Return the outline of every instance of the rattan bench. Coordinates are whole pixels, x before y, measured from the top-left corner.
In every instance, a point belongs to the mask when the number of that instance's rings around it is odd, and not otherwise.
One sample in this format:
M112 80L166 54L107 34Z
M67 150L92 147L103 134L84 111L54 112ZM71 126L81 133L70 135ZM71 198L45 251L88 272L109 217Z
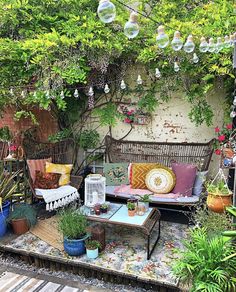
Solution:
M198 166L198 171L204 171L208 170L213 152L214 139L206 143L189 143L155 142L126 141L122 140L117 140L109 136L106 136L106 151L107 161L112 163L125 162L157 162L169 167L173 161L177 162L194 164ZM177 199L163 198L152 196L152 203L157 204L188 206L192 206L198 204L201 199L199 196L181 197ZM119 194L115 193L115 187L109 186L106 190L108 197L114 197L127 198L130 196L126 194Z

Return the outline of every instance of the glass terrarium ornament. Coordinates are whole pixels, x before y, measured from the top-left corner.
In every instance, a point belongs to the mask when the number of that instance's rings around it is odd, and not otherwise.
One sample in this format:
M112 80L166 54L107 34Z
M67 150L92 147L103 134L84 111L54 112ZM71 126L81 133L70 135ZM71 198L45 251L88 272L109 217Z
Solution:
M156 41L159 48L165 48L169 43L169 38L167 34L165 34L164 25L163 27L162 25L158 27L158 34L156 38Z
M115 19L116 15L116 9L114 4L108 0L100 0L99 5L97 11L98 15L100 19L103 23L110 23Z
M201 41L201 42L199 46L199 51L203 53L207 52L209 47L209 46L204 36L203 38L202 36Z
M102 205L101 204L105 203L106 199L106 178L101 175L97 174L91 174L93 175L88 175L85 179L85 206L89 207L93 207L98 204Z
M175 31L173 41L172 39L171 45L174 51L178 51L181 50L182 46L183 46L183 42L180 37L180 33L179 31Z
M124 34L130 39L134 38L138 35L139 31L139 26L137 22L138 17L137 13L133 12L131 12L130 17L128 23L127 21L124 27Z
M192 35L189 35L186 42L183 47L184 51L188 53L189 53L193 52L195 48L195 44L194 44Z

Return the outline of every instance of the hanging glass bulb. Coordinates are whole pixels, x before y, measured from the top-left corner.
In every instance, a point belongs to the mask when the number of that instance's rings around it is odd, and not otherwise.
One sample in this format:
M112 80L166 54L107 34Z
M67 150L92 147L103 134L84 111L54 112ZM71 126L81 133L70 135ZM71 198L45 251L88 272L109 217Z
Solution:
M157 67L155 70L155 77L157 78L161 78L161 73L159 69Z
M164 27L164 25L163 27L162 25L158 27L158 34L156 38L157 44L159 48L165 48L169 43L169 38L167 34L165 34Z
M232 48L234 45L235 39L235 35L233 34L231 35L230 36L230 44Z
M21 93L22 98L25 98L26 96L26 92L23 90Z
M231 44L230 37L226 35L224 38L224 47L226 48L230 48L231 46Z
M236 96L234 96L233 105L236 106Z
M209 46L208 51L212 53L215 52L216 46L214 42L214 40L215 39L211 38L209 40Z
M138 85L142 85L143 81L142 80L141 75L138 75L137 82Z
M179 72L180 68L177 62L174 62L174 70L175 72Z
M48 91L47 90L45 95L47 99L50 99L50 92Z
M125 80L122 80L120 86L120 87L122 90L126 89L126 85L124 81Z
M174 51L178 51L181 50L182 46L183 46L183 42L180 37L180 33L179 31L175 31L173 41L172 39L171 45Z
M233 111L231 111L230 116L231 118L235 118L236 117L236 113L233 109Z
M98 15L100 19L103 23L110 23L115 19L116 15L116 9L114 4L108 0L100 0L99 5L97 11Z
M193 52L195 48L195 44L193 43L193 39L192 35L189 35L186 42L185 43L183 47L184 51L188 53L189 53Z
M75 89L74 94L73 94L75 98L78 98L79 96L78 89Z
M130 39L135 38L139 33L139 26L137 22L137 17L138 19L137 13L133 12L131 12L130 17L128 23L127 21L124 27L124 34Z
M108 84L106 84L104 90L104 91L107 95L110 91Z
M223 45L221 37L219 37L218 36L217 41L215 48L215 52L217 53L219 52L223 49Z
M202 36L201 41L201 42L199 46L199 51L203 53L207 52L209 47L209 46L204 36L203 38Z
M91 87L90 86L88 94L89 96L93 96L94 94L93 88Z
M9 91L11 96L14 96L14 92L12 87L10 90L11 91Z
M65 98L64 93L62 90L60 94L61 99L64 99Z
M193 55L193 59L192 60L194 64L195 62L195 64L199 62L199 58L195 52Z
M34 98L37 98L37 92L35 91L33 95Z

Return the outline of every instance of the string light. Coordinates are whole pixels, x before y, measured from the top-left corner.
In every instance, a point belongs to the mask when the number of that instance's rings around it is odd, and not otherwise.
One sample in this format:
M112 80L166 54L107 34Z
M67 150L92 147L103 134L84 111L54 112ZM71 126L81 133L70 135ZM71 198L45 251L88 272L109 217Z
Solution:
M10 90L10 95L13 96L14 96L14 92L12 87Z
M157 67L155 70L155 77L157 78L161 78L161 73L159 69Z
M99 5L97 11L98 15L100 19L103 23L110 23L115 19L116 15L116 9L114 4L108 0L100 0Z
M174 70L175 72L179 72L180 68L177 62L174 62Z
M75 89L74 94L73 94L75 98L78 98L79 96L78 89Z
M195 44L193 43L193 39L192 35L189 35L186 42L183 47L184 51L188 53L189 53L193 52L195 48Z
M26 96L26 94L24 90L21 92L22 99L23 98L27 97Z
M50 92L48 91L47 90L46 94L45 94L47 99L50 99Z
M130 17L128 23L127 21L124 27L124 34L130 39L132 39L136 37L139 33L139 26L137 22L138 17L137 13L133 12L131 12Z
M199 46L199 51L203 53L207 52L209 47L209 46L204 36L203 38L202 36L201 41L201 42Z
M64 93L62 90L60 94L61 99L64 99L65 98Z
M215 46L214 39L212 38L209 39L209 44L208 51L212 53L215 52Z
M196 53L193 54L193 59L192 60L194 64L195 62L195 64L199 62L199 59Z
M169 43L169 38L167 34L165 34L164 25L163 27L162 25L158 27L158 34L156 38L157 44L159 48L165 48Z
M106 84L104 90L104 91L107 95L110 91L108 84Z
M142 85L143 81L142 80L141 75L138 75L137 82L138 85Z
M230 48L231 47L231 43L230 38L229 36L225 36L224 39L225 39L224 42L224 47L226 48Z
M182 49L181 48L183 47L183 42L180 37L180 33L179 31L175 31L173 41L172 39L171 45L174 51L178 51Z
M126 89L126 85L124 81L125 80L122 80L120 86L120 87L122 90Z
M221 37L218 37L217 40L217 42L215 46L215 51L216 53L220 52L223 48L223 45Z
M236 117L236 113L233 109L233 111L231 111L230 116L231 118L235 118Z
M93 87L90 87L89 90L88 94L90 97L94 95Z

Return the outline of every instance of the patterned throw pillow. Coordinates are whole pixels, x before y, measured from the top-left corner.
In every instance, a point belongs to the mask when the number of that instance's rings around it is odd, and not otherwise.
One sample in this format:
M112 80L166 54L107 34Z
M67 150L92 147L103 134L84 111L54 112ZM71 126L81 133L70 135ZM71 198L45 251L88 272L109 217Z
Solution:
M59 180L61 175L56 173L44 173L40 171L37 170L36 172L36 176L34 186L34 188L43 189L55 189L59 187Z
M149 171L155 168L162 167L162 165L157 163L132 163L132 172L131 185L133 189L147 189L147 187L145 181L146 176Z
M46 162L46 172L49 173L56 173L61 174L59 181L59 186L61 186L66 185L70 183L70 174L72 170L73 164L57 164Z
M37 169L38 170L44 173L46 170L46 162L51 162L52 160L52 158L49 158L45 159L39 159L31 160L27 160L27 165L29 169L30 176L34 184L35 181L36 173Z
M129 184L128 175L128 167L129 163L105 163L104 166L104 175L106 178L106 185L109 186L114 186L127 185Z
M159 168L150 170L147 174L146 177L145 182L147 186L148 189L153 192L159 194L166 194L171 192L171 191L174 187L176 182L176 178L174 172L170 169L167 167L161 167Z

